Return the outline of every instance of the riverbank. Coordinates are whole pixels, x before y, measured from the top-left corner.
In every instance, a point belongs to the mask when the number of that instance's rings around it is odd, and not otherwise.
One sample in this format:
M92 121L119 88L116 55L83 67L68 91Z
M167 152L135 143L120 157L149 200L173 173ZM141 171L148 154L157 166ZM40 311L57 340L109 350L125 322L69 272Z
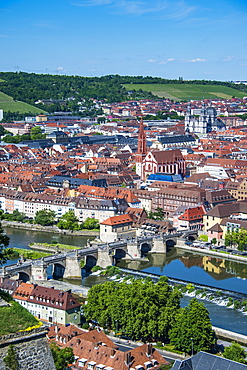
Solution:
M64 230L59 229L57 226L43 226L36 224L20 223L22 222L12 221L2 220L1 223L3 227L9 227L13 228L26 230L39 231L49 233L59 234L66 235L84 236L95 237L100 235L99 231L92 230L84 230L86 229L76 231Z
M32 243L28 245L30 249L38 250L50 253L53 252L55 253L60 252L65 252L77 249L81 249L81 247L80 246L76 246L66 245L58 243L54 244L42 243Z
M200 248L183 245L176 245L175 247L178 249L187 250L192 252L196 252L196 254L203 255L211 255L215 257L218 257L222 259L226 259L232 261L246 263L247 265L247 257L245 257L237 255L233 255L229 253L225 252L218 252L214 250L206 249L200 249Z

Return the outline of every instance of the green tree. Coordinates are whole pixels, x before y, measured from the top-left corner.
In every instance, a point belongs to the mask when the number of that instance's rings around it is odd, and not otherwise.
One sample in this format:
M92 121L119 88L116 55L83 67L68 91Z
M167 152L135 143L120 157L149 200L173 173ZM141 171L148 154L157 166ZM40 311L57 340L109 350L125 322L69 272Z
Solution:
M239 249L237 250L243 251L247 246L247 229L244 229L242 228L237 231L231 231L233 232L228 231L225 237L225 245L228 246L235 246Z
M42 129L38 126L34 126L36 127L31 128L30 132L30 136L31 140L35 140L42 139L46 137L46 135L42 133Z
M8 260L12 253L12 249L11 248L7 248L9 244L9 238L8 236L4 234L4 229L3 231L2 226L0 222L0 265L2 265Z
M39 224L43 226L53 225L55 222L56 213L55 212L50 210L44 209L45 210L41 210L37 211L35 216L34 221L37 224Z
M228 359L234 361L246 364L247 362L245 359L247 355L247 353L241 345L235 342L232 342L232 344L224 349L223 356Z
M71 231L75 230L79 230L80 228L78 223L79 221L75 215L74 211L70 210L71 211L66 212L60 219L57 225L60 229L70 230Z
M161 207L157 207L159 208L156 208L154 212L152 211L151 210L148 214L148 218L158 220L164 220L164 212L162 208Z
M187 353L195 353L202 350L206 351L211 350L215 343L216 343L216 339L209 316L209 314L203 303L199 303L197 299L193 298L190 302L188 306L182 309L177 319L175 324L173 325L169 335L171 343L175 346L176 349Z
M14 210L13 213L2 213L1 218L5 220L15 221L22 222L24 221L26 217L24 213L23 213L18 210Z
M214 237L211 241L212 244L216 245L217 243L217 239L215 238Z
M100 225L99 227L99 220L92 218L88 218L83 222L82 227L84 229L99 229Z
M3 126L1 124L0 127L0 137L4 135L5 134L5 130Z
M208 241L208 236L204 234L202 236L201 234L198 238L198 240L200 240L206 242Z
M75 359L73 352L73 349L69 347L61 348L58 346L53 342L51 342L50 345L51 350L55 365L56 369L59 370L64 370L67 366L69 364L73 363Z
M153 281L141 280L133 280L131 284L128 284L124 281L120 283L112 282L107 282L103 284L93 286L88 292L87 303L84 309L84 314L87 321L90 319L96 320L103 327L116 331L121 332L135 340L141 340L146 341L154 339L163 341L168 339L168 334L175 322L177 313L180 307L180 303L181 293L175 288L170 287L165 280L160 280L156 285Z

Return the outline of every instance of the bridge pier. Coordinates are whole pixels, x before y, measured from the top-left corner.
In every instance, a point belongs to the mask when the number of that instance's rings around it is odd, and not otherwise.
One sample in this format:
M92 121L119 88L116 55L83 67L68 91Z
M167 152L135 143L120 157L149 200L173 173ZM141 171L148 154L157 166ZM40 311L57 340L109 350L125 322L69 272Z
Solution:
M141 258L141 249L139 244L137 240L137 239L129 241L128 240L127 248L128 254L126 254L126 259Z
M154 238L153 241L153 246L151 252L152 253L167 253L167 248L166 243L163 237L159 237L161 238Z
M72 255L66 256L66 265L64 273L63 278L72 279L81 279L81 271L80 260L77 253L74 254L76 255Z
M41 260L38 261L38 263L32 263L31 268L31 273L30 282L32 283L36 282L40 280L47 280L47 272L46 270L47 266L44 262L42 257Z
M97 265L103 268L107 268L105 267L110 266L113 264L113 259L111 255L111 252L109 251L109 247L105 247L101 248L99 245L98 252L98 256Z

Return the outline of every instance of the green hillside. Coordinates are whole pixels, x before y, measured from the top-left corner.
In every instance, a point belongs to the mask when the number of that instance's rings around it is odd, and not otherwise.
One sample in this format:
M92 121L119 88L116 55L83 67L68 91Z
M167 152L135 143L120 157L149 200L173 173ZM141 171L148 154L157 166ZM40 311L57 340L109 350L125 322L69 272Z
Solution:
M22 114L25 113L31 113L35 114L44 113L44 110L42 110L39 108L37 108L24 102L19 101L15 101L14 99L7 95L1 92L0 93L0 109L3 109L4 112L9 112L7 111L14 112L18 112Z
M213 85L191 84L184 83L182 84L162 84L156 83L158 84L126 84L122 85L129 91L136 90L142 89L141 90L150 92L155 95L161 98L167 98L178 101L185 100L191 100L214 99L230 99L234 96L235 97L242 98L246 96L246 92L243 92L230 87L219 85L211 84Z

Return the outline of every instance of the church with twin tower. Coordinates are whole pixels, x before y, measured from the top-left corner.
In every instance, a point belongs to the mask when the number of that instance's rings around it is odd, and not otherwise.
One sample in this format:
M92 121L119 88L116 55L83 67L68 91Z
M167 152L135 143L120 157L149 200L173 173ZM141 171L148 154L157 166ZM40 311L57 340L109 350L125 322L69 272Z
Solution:
M194 117L191 113L191 106L189 102L188 104L187 111L185 117L185 127L186 133L202 134L206 134L213 131L215 132L219 132L224 131L226 127L225 126L224 122L219 118L217 118L217 113L216 109L211 106L205 107L205 105L203 102L199 117Z

